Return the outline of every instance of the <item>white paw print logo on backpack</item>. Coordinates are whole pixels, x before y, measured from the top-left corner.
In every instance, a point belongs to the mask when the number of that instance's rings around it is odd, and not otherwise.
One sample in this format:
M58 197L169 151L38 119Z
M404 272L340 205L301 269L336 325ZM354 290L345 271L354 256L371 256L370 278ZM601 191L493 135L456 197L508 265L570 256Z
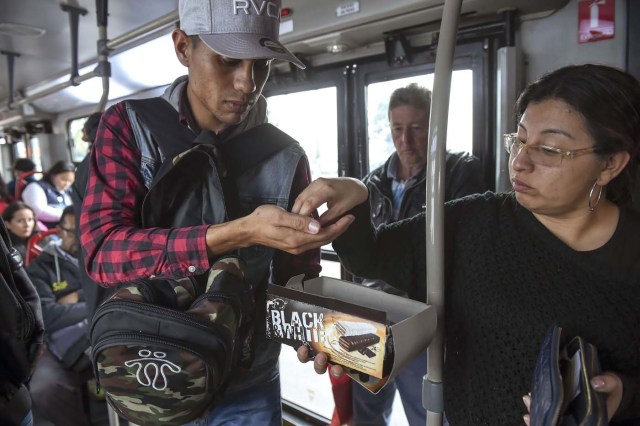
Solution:
M167 354L159 351L153 352L147 349L141 349L138 354L141 358L126 361L124 364L128 368L137 367L136 376L137 381L141 386L150 387L156 390L161 391L167 388L167 378L166 374L168 370L173 373L177 373L181 372L181 368L177 365L165 359Z

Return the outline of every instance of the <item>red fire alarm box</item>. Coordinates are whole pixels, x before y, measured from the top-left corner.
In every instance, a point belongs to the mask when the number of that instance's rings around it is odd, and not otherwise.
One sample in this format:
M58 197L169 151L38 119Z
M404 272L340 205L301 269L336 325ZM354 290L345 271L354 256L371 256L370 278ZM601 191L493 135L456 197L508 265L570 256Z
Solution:
M579 43L584 43L614 38L615 4L615 0L580 0L578 7L579 20L578 25L578 33Z

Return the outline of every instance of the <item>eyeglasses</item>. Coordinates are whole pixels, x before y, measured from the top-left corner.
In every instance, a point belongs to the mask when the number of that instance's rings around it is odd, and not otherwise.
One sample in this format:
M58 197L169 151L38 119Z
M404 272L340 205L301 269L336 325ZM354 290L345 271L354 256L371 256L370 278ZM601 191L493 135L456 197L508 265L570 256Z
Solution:
M573 158L585 154L594 152L597 148L593 147L571 150L564 150L559 148L542 145L528 145L520 140L516 133L512 133L503 135L505 150L514 158L526 148L530 159L534 164L551 167L558 167L561 165L563 158Z

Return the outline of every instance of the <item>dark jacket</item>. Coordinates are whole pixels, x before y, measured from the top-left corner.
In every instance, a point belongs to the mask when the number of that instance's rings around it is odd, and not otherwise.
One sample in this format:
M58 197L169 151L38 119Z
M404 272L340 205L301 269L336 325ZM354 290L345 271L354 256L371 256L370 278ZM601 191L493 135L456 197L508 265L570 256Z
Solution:
M465 152L455 153L447 152L445 170L445 201L451 200L475 193L484 192L486 188L483 182L479 159ZM392 179L387 174L391 159L398 154L394 153L384 164L367 175L362 181L368 186L372 222L376 228L383 224L394 222L393 209ZM426 165L418 174L407 181L400 208L398 220L412 217L425 211L426 187L425 183ZM407 296L405 292L396 288L381 280L355 277L354 281L361 281L363 285L381 290L391 294ZM416 281L413 286L420 286L424 284Z
M60 253L54 253L58 249L49 244L44 252L34 259L26 269L40 297L45 328L45 333L48 335L62 328L78 323L86 318L86 307L82 295L82 288L79 269L77 263ZM57 303L57 299L75 291L80 291L80 302L73 304L63 304ZM56 271L56 261L59 268L59 278Z
M25 239L18 236L9 230L8 231L12 246L19 252L22 257L23 261L26 257L26 247L28 239ZM35 233L31 235L35 235Z
M7 426L20 425L31 408L31 398L25 385L32 373L42 346L43 324L39 299L36 291L22 266L21 257L11 248L9 235L4 223L0 223L0 315L1 319L0 324L0 425Z
M456 153L446 152L445 179L445 201L451 200L475 193L483 192L487 189L483 181L479 159L465 152ZM380 167L369 173L362 181L368 186L372 221L376 227L384 223L393 222L392 187L391 179L387 176L387 172L392 156ZM426 194L425 181L426 165L419 174L408 181L406 185L402 201L398 220L414 216L425 210Z
M114 292L114 288L105 288L101 286L90 277L86 270L83 250L78 250L78 259L80 279L83 286L84 293L84 297L86 304L86 313L89 323L92 319L95 311L102 301ZM71 196L75 215L77 239L80 241L80 221L82 210L82 205L85 195L89 172L90 160L90 156L88 153L76 169L74 182L71 187Z

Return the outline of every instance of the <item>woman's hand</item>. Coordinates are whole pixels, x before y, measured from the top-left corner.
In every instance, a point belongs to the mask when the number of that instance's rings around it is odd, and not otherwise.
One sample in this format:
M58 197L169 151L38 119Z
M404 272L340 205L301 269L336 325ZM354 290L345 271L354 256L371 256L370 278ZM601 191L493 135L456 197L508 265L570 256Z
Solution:
M594 376L590 381L591 387L597 392L606 394L606 400L607 416L609 421L611 420L619 408L622 399L623 391L623 384L621 379L614 373L610 372L606 372L598 376ZM531 395L529 394L522 397L528 412L530 413ZM523 418L526 425L530 426L530 415L526 414Z
M304 216L309 216L320 206L327 202L328 209L319 219L322 226L331 223L335 220L354 207L366 201L368 196L368 191L365 185L360 181L356 179L343 177L344 178L319 178L313 182L298 196L292 209L292 213L297 213Z
M606 403L608 419L610 421L619 409L623 394L623 383L619 376L611 372L606 372L598 376L593 377L590 381L592 388L597 392L606 394Z

